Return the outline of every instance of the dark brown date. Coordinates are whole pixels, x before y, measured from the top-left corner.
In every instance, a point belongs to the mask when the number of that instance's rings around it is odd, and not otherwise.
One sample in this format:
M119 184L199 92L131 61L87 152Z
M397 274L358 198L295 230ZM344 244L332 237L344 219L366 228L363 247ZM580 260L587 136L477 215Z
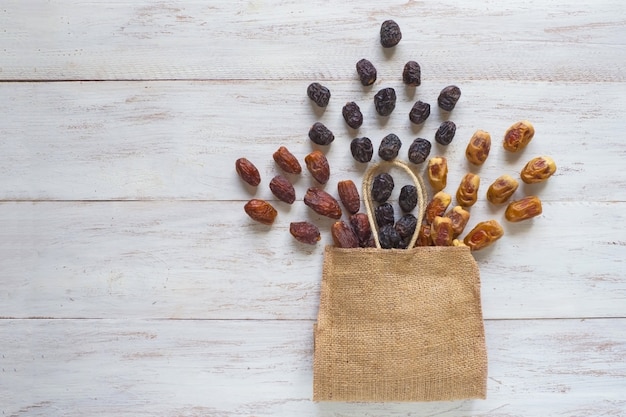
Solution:
M408 153L408 157L409 161L415 164L420 164L424 162L428 157L431 151L432 144L428 140L421 138L416 138L410 146Z
M360 59L356 64L356 70L359 77L360 81L363 86L370 86L376 81L377 77L377 71L373 64L369 60L365 59Z
M295 156L286 148L286 147L282 146L273 154L273 158L278 166L284 171L291 174L300 174L302 170L301 166L299 162Z
M361 111L359 106L354 102L349 102L344 105L342 110L342 114L344 119L349 126L354 129L358 129L362 125L363 121L363 115Z
M399 204L402 210L407 213L412 211L417 205L418 200L417 189L414 185L406 185L401 188L399 199Z
M269 187L273 194L280 200L288 204L291 204L295 201L296 195L294 187L288 179L281 175L276 175L270 182Z
M308 154L305 158L305 163L309 171L315 180L321 184L326 184L330 177L330 169L328 161L325 155L320 151L316 150Z
M340 220L334 223L331 228L331 232L334 243L336 247L343 248L355 248L359 247L359 243L358 239L356 235L350 226L345 222Z
M342 180L344 181L339 181L337 185L339 198L344 206L350 214L354 214L358 212L360 208L360 198L357 187L352 180Z
M316 82L309 84L307 91L307 95L317 106L321 107L325 107L328 105L331 95L330 90L326 87Z
M387 173L380 173L374 177L371 191L372 197L376 202L380 203L384 203L390 197L394 187L394 181L391 175Z
M318 214L330 218L337 219L341 218L342 211L336 199L323 190L311 186L307 191L304 197L304 203Z
M290 234L298 241L302 243L313 245L321 240L321 235L318 227L310 222L302 221L304 222L294 222L290 223Z
M333 133L326 126L320 122L315 122L311 127L308 134L310 138L315 144L325 146L329 145L333 142L335 138Z
M417 62L413 61L408 61L405 65L403 71L403 81L406 85L415 87L420 86L421 82L421 67Z
M430 114L430 104L418 100L413 106L409 113L409 118L412 123L416 124L420 124L426 121Z
M454 122L450 121L444 121L440 126L437 131L435 135L435 140L440 144L444 146L449 145L452 141L455 135L456 131L456 126Z
M373 147L372 143L370 139L366 137L353 139L350 146L351 152L354 159L359 162L364 163L371 161L373 154Z
M402 145L401 141L398 136L392 133L385 136L382 140L378 150L378 154L380 158L386 161L390 161L396 158Z
M388 116L392 113L395 108L396 104L396 91L392 88L384 88L379 90L374 97L375 108L378 114L382 116Z
M377 225L381 227L385 225L393 225L395 221L394 210L393 206L389 203L383 203L375 208L374 212Z
M438 97L438 104L441 109L449 112L453 110L455 106L461 95L461 91L458 86L451 85L444 88L440 93Z
M399 25L395 21L391 20L387 20L382 23L380 31L380 40L381 44L384 48L388 48L396 46L402 38L402 34Z
M242 180L252 186L258 186L261 180L259 171L254 164L245 158L240 158L236 160L235 165L236 171Z

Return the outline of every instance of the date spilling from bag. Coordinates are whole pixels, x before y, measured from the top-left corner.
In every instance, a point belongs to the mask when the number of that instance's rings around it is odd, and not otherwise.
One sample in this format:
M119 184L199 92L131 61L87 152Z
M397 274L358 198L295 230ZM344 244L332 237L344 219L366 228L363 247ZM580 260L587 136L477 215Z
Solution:
M335 134L319 120L311 126L308 133L311 142L319 148L305 156L303 162L315 183L303 197L304 204L319 215L335 219L330 231L335 246L344 248L375 247L374 235L383 249L407 249L416 233L415 246L467 246L473 251L483 249L501 238L504 233L502 226L494 219L479 222L461 238L470 219L471 208L480 198L481 178L477 173L467 172L453 191L448 193L448 159L443 155L431 156L432 142L419 136L413 140L407 150L406 159L416 168L426 163L425 176L433 194L426 205L423 218L418 219L413 213L421 197L414 185L408 184L402 186L397 200L399 211L388 201L396 185L393 176L387 172L380 172L373 180L367 196L374 204L372 223L366 213L361 212L361 197L354 181L347 179L338 182L336 194L323 189L331 177L330 165L323 151L335 143ZM504 218L510 222L526 221L543 213L539 196L532 195L511 201L519 186L518 180L504 173L488 186L484 194L488 202L495 206L505 205ZM303 171L300 162L285 145L279 147L273 155L276 165L282 172L273 177L268 187L277 199L291 205L298 199L293 185L285 175L301 175ZM438 108L447 120L442 122L433 136L435 141L445 148L453 142L458 127L450 118L461 97L461 90L456 84L443 87L436 99ZM533 139L536 130L530 121L522 120L512 124L502 135L502 146L506 152L522 152ZM529 160L519 172L519 179L528 185L547 181L556 171L556 162L548 156L538 156ZM488 158L492 147L492 139L489 132L477 129L467 142L464 155L470 167L483 165ZM253 198L245 206L245 212L254 220L270 226L279 213L270 202ZM387 118L396 112L397 96L394 88L386 87L371 93L377 115ZM321 232L317 226L308 221L290 222L289 232L298 242L314 245L321 240ZM370 138L361 136L352 139L347 150L358 164L369 164L374 157L375 147ZM382 138L377 148L377 156L383 161L391 161L401 157L402 141L398 135L391 133ZM262 180L258 169L251 161L242 157L235 162L235 170L242 180L252 187L258 187ZM398 77L408 89L421 86L421 66L415 61L409 61L399 68ZM356 101L349 101L342 107L341 114L347 126L354 131L363 125L364 115ZM363 58L356 62L356 79L365 87L373 85L377 80L377 69L370 60ZM326 108L332 98L331 90L317 81L307 86L306 95L317 107ZM396 22L386 20L381 27L381 44L384 48L394 48L401 41L400 29ZM431 105L422 99L415 102L407 113L412 125L422 125L431 115ZM375 224L377 233L371 233ZM393 31L382 29L392 27Z

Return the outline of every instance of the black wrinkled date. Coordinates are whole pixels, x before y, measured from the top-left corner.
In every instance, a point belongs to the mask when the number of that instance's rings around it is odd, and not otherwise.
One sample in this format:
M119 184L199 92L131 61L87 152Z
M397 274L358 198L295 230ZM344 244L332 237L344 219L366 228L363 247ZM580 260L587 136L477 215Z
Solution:
M342 114L344 119L349 126L354 129L358 129L362 125L363 121L363 116L361 111L358 105L354 102L349 102L345 104L342 110Z
M307 90L307 94L310 99L319 107L325 107L328 105L331 95L330 90L324 86L316 82L309 84Z
M372 185L372 197L376 202L380 203L384 203L391 196L394 186L394 181L391 175L387 173L382 173L375 176Z
M449 112L453 110L455 106L461 95L461 91L459 87L452 85L443 88L438 98L438 104L441 109Z
M432 144L428 140L421 138L416 138L413 142L409 148L408 155L409 161L415 164L419 164L424 162L428 157L430 153Z
M370 139L366 137L353 139L350 146L351 152L354 159L359 162L364 163L371 161L373 154L373 147L372 143Z
M409 114L409 118L413 124L420 124L427 120L430 114L430 104L421 101L417 101L413 106Z
M360 59L356 64L356 70L359 77L360 81L363 86L370 86L376 81L377 77L377 71L373 64L369 60L365 59Z
M376 207L374 211L374 215L378 226L381 227L385 225L394 225L395 220L394 213L394 208L390 203L386 202Z
M402 144L398 136L392 133L388 135L383 138L379 147L378 154L380 158L386 161L391 161L397 157Z
M396 230L393 225L385 225L379 228L379 242L382 249L396 249L400 247L401 243L401 238Z
M384 88L377 92L374 97L375 107L378 114L382 116L388 116L392 113L395 108L396 104L396 94L394 88Z
M399 199L399 204L402 210L407 213L412 211L417 205L418 200L417 189L414 185L406 185L401 188Z
M380 37L381 45L386 48L394 47L399 43L402 38L402 34L399 25L395 21L391 20L387 20L382 23L380 31Z
M312 126L309 131L309 137L313 142L317 144L326 146L331 144L334 140L334 136L332 132L323 124L319 122L315 122Z
M452 141L455 135L456 130L456 126L454 122L450 121L444 121L440 126L437 131L435 135L435 140L440 144L445 146L449 145Z

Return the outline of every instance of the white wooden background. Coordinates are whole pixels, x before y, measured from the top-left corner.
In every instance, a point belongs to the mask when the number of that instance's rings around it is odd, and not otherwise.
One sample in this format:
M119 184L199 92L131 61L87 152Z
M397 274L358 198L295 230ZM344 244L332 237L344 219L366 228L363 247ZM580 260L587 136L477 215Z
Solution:
M156 1L4 0L0 6L0 410L3 416L532 416L626 416L626 138L626 4L622 0L468 1L464 0L420 1L170 0ZM383 135L394 131L404 141L403 154L417 135L431 139L443 116L434 105L440 88L457 83L464 93L450 118L458 124L456 139L447 149L435 145L432 152L449 158L451 193L469 167L462 156L468 139L477 128L491 132L495 144L488 162L479 170L484 188L503 172L515 175L529 158L546 153L556 160L559 171L546 184L520 187L515 197L536 193L544 200L544 214L530 222L511 225L503 221L503 209L490 206L483 198L472 210L471 224L493 217L504 223L507 235L493 247L475 254L481 271L489 360L488 400L414 404L312 403L312 328L317 312L323 246L330 243L329 222L311 213L300 199L312 180L305 172L296 182L298 201L292 206L276 202L280 214L273 228L253 223L241 209L251 196L273 199L266 184L277 171L270 155L284 144L301 159L312 149L307 134L310 124L321 119L338 137L328 151L333 176L326 188L334 193L339 179L360 179L364 169L349 156L349 141L356 136L370 136L376 147ZM532 120L538 134L522 155L506 155L499 144L506 127L520 119ZM290 221L310 219L322 227L323 239L315 248L296 243L287 232ZM372 96L386 85L398 90L398 106L388 121L375 117ZM260 169L264 180L257 190L243 185L234 172L234 160L242 156L250 158ZM389 17L398 21L405 37L395 50L382 50L377 40L380 23ZM324 82L334 94L325 112L316 111L305 95L311 81ZM365 56L378 66L379 79L372 89L360 87L353 65ZM348 99L360 103L366 122L357 132L345 127L340 109ZM433 114L421 129L411 126L406 113L417 98L433 104ZM423 84L415 90L403 87L400 76L404 63L412 58L421 64Z

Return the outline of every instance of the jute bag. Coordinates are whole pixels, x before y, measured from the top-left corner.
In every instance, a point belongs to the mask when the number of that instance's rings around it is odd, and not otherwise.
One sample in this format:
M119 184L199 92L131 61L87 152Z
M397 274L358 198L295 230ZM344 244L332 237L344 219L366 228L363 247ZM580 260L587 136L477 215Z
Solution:
M414 247L418 231L414 235L408 249L380 249L370 195L372 177L382 168L401 167L412 177L421 198L417 217L419 226L423 217L426 196L421 178L415 176L406 164L395 162L373 167L366 173L363 186L363 195L378 248L343 249L329 246L325 249L319 311L314 336L314 401L359 401L368 402L457 400L486 397L487 362L481 304L478 267L468 247Z

